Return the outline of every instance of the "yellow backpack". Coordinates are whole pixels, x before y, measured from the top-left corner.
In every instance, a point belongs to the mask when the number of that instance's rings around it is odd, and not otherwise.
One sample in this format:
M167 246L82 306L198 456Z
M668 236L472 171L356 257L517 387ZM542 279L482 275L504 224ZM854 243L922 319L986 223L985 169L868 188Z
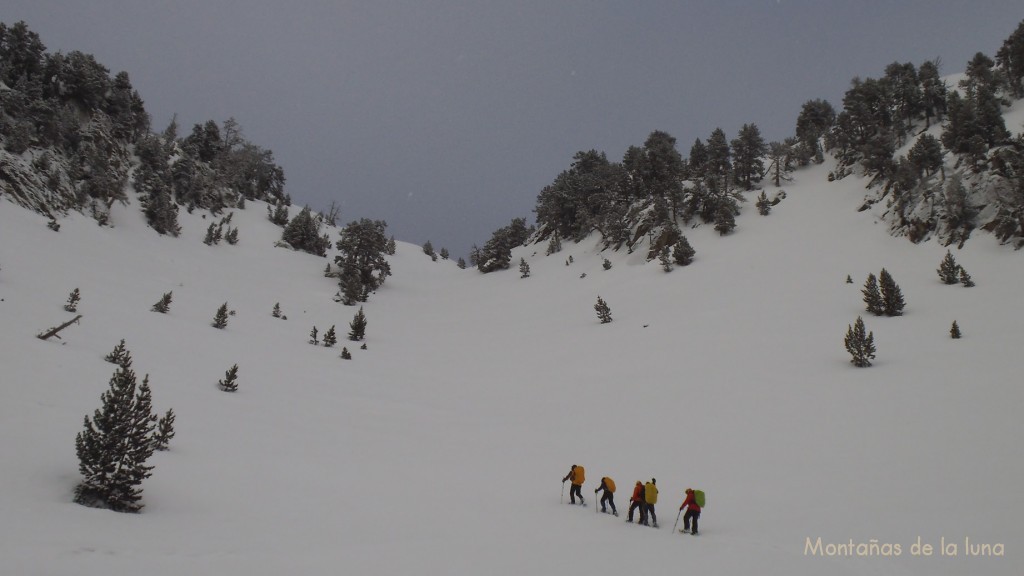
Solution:
M585 480L585 468L581 465L576 465L573 475L572 479L572 483L578 485L582 485Z
M603 480L608 491L615 494L616 488L615 482L609 477L604 477Z

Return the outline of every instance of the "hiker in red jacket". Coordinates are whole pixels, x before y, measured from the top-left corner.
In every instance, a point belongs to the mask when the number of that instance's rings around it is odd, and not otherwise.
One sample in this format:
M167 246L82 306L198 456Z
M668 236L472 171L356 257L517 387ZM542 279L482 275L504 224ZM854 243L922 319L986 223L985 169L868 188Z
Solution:
M698 521L701 511L701 507L697 504L693 488L686 488L686 497L679 509L681 512L685 507L687 510L683 517L683 533L690 532L690 523L691 517L693 522L691 535L698 535Z
M628 510L627 522L632 522L634 512L638 507L640 510L640 516L638 522L642 524L646 521L646 517L645 506L643 506L643 500L644 486L641 481L637 480L633 493L630 499L630 506Z

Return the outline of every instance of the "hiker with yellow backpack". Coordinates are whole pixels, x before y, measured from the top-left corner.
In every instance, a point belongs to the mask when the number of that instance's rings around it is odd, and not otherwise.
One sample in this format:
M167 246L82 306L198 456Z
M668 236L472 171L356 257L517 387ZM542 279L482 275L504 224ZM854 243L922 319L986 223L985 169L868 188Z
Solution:
M600 500L601 508L601 512L607 513L606 506L606 501L610 505L613 515L617 517L618 516L615 504L613 498L616 487L614 481L609 477L602 477L600 486L594 490L596 495L600 490L605 490Z
M645 484L643 493L642 512L641 514L642 518L640 523L644 525L649 525L658 528L655 510L655 505L657 501L658 494L658 490L656 486L656 479L652 478L651 481ZM649 519L652 524L647 524Z
M683 529L680 531L684 533L690 532L695 537L698 533L698 520L701 513L701 509L705 502L703 491L687 488L685 492L686 496L682 504L679 509L681 512L684 508L688 508L683 518ZM692 518L692 533L690 529L690 522Z
M586 505L581 492L582 485L585 480L585 471L583 466L573 464L568 474L562 480L563 485L567 480L571 480L571 485L570 496L571 504L576 504L575 498L578 496L580 501L580 505L584 506Z

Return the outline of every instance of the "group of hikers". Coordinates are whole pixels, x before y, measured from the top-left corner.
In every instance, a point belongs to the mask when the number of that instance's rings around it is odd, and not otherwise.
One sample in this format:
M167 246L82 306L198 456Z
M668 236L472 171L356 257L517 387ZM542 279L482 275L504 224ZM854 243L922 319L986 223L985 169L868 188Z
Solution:
M638 480L635 485L630 501L626 522L633 523L634 511L639 510L638 524L658 528L655 506L658 498L658 490L655 477L645 484ZM701 507L698 503L698 491L687 487L685 499L679 508L680 513L685 508L687 512L683 516L683 532L698 535L698 522L701 512ZM583 466L574 464L567 475L562 480L563 486L566 481L571 481L570 504L576 504L577 497L581 506L586 504L581 492L585 477L585 470ZM614 500L616 488L614 481L608 476L601 478L600 485L594 490L595 494L603 491L600 501L601 511L607 513L607 508L611 507L611 514L618 516Z

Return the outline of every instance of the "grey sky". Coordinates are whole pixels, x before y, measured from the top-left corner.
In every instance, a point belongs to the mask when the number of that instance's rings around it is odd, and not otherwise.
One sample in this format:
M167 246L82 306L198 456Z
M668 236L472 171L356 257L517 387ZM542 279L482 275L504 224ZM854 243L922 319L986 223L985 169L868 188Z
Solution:
M695 138L705 139L718 126L732 139L743 122L755 122L768 140L791 136L800 106L809 99L826 98L838 109L852 76L880 76L891 61L920 63L940 56L943 74L958 72L976 51L993 54L1024 17L1019 0L758 1L394 0L353 1L189 0L150 2L135 0L0 0L0 19L9 25L23 19L52 52L78 50L92 54L113 72L127 71L160 131L177 112L180 133L187 133L195 123L236 117L250 141L272 150L287 176L286 190L297 204L323 210L334 200L342 207L342 223L362 217L386 220L397 239L422 244L427 240L459 257L517 215L532 221L536 194L568 166L575 151L596 148L617 162L628 146L641 144L653 129L675 135L685 156Z

